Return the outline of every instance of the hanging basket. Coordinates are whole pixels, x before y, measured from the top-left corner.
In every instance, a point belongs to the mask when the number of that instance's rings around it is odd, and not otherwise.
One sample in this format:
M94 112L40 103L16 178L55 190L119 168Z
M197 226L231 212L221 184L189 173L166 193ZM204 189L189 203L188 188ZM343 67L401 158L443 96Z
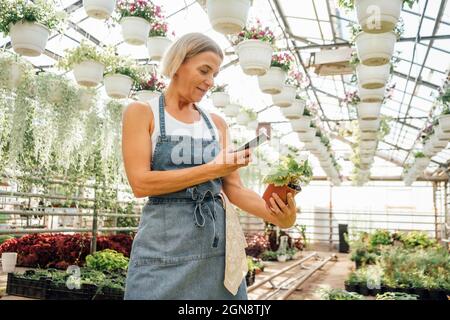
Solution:
M251 120L249 116L246 112L241 112L237 115L236 119L236 123L239 125L246 126L250 121Z
M230 104L230 97L228 93L224 92L215 92L211 94L211 98L213 105L217 108L223 108Z
M297 133L299 138L303 143L312 142L314 137L315 137L316 131L317 131L316 128L311 127L309 128L308 128L306 132L299 132Z
M251 0L229 0L225 1L221 0L207 0L207 10L210 23L215 31L225 34L235 34L239 32L243 29L247 22L248 14L251 4Z
M450 132L450 114L446 115L441 115L439 118L439 125L441 128L443 132L448 133Z
M272 95L272 100L274 105L284 108L292 106L292 105L295 100L297 87L296 86L284 84L282 90L280 94Z
M357 106L358 117L363 120L375 120L379 118L380 114L381 107L381 103L366 103L360 102Z
M383 102L385 96L385 92L386 86L384 86L378 89L365 89L360 86L358 88L358 94L362 102L372 103L377 102Z
M103 20L109 18L114 10L116 2L116 0L83 0L83 6L88 16L97 19L101 19Z
M229 117L235 117L239 114L240 106L235 104L230 104L226 106L223 111L226 116Z
M50 33L49 29L43 25L38 23L24 22L19 22L13 25L12 25L10 30L11 44L15 52L21 55L34 57L39 56L44 52Z
M377 138L377 133L375 132L362 132L361 131L360 136L361 141L375 141L379 138Z
M356 69L357 76L359 84L362 88L367 89L379 89L384 87L388 81L390 76L390 64L386 64L381 66L366 66L362 64L359 64Z
M310 128L311 120L312 118L309 116L302 116L302 118L298 119L294 119L289 122L291 122L292 130L298 132L305 132Z
M160 61L164 55L166 51L170 46L172 42L169 38L165 37L149 37L147 40L147 47L150 61L151 60L156 61Z
M273 95L281 93L284 84L287 76L286 72L279 67L270 67L266 74L258 77L258 81L259 87L263 93L265 93Z
M135 45L137 46L146 44L146 43L151 26L149 22L143 18L137 17L125 17L120 20L120 24L122 28L122 34L125 42L131 45Z
M377 145L377 141L365 141L360 143L360 150L367 150L371 151L376 149Z
M140 90L135 93L135 97L138 101L143 102L148 102L156 98L159 98L161 94L160 92L147 90Z
M431 142L433 146L433 148L439 149L437 148L446 148L448 141L443 141L439 139L437 135L433 135L430 139Z
M430 158L426 157L422 157L424 158L417 158L416 157L414 166L415 165L419 171L421 171L425 170L428 166L430 162Z
M394 32L391 31L386 33L373 34L364 32L359 33L355 39L355 43L357 51L358 57L362 64L369 66L377 66L384 65L389 63L392 57L394 50L395 44L397 39Z
M133 84L133 80L131 77L121 74L114 74L105 76L104 81L105 89L108 96L114 99L123 99L128 97L131 90Z
M268 43L263 41L257 40L245 40L237 45L236 50L239 58L239 62L242 69L245 74L250 75L256 75L260 76L265 75L270 67L273 51L272 46Z
M63 87L62 87L57 79L53 79L50 85L49 84L49 89L48 102L56 104L61 102L63 98Z
M358 122L361 132L378 132L378 131L380 127L380 119L374 120L363 120L359 119Z
M436 126L435 127L435 135L437 136L439 140L448 142L449 140L450 142L450 132L445 132L440 125Z
M250 130L257 130L259 123L257 120L253 120L249 122L248 121L247 128Z
M287 107L281 108L282 114L283 112L284 117L290 120L297 119L301 118L303 114L305 106L305 101L300 99L295 99L293 103L290 107Z
M79 64L75 65L73 71L75 78L78 84L84 86L89 87L93 87L97 86L101 82L103 78L104 68L105 68L103 64L99 62L95 61L84 61Z
M403 0L355 0L355 6L358 23L359 23L364 31L370 33L382 33L392 31L397 23L398 22L403 4Z

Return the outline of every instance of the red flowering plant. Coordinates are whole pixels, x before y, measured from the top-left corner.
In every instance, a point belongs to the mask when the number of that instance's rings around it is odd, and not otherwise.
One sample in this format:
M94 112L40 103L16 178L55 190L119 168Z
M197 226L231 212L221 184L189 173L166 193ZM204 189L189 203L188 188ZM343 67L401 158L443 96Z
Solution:
M276 40L273 32L267 27L263 27L259 19L257 19L255 23L249 27L245 27L237 36L237 38L232 42L236 45L241 42L247 40L259 40L264 42L268 42L269 44L274 45Z
M166 19L164 15L160 6L155 6L155 19L151 24L151 28L149 33L149 37L167 37L168 35L168 24L165 19ZM171 36L175 36L175 32L173 31Z
M263 233L256 233L258 234L247 235L246 240L248 245L246 249L245 248L246 254L247 256L251 256L255 258L259 258L263 252L264 252L269 249L270 244L265 234Z
M289 53L286 52L282 53L277 53L272 56L271 67L280 67L283 71L288 72L291 68L293 64L294 60L293 56Z
M134 90L136 91L147 90L152 91L161 92L165 89L166 85L155 73L151 73L149 77L143 77L136 81L134 85Z
M306 87L307 85L307 81L306 77L300 72L294 70L289 73L287 78L285 82L286 84L291 85L298 87Z
M163 18L160 7L155 5L151 1L143 0L122 0L117 3L117 11L120 17L118 20L125 17L139 17L144 19L151 23L156 20Z
M347 105L355 106L356 105L361 102L361 100L356 90L352 92L347 92L344 100Z

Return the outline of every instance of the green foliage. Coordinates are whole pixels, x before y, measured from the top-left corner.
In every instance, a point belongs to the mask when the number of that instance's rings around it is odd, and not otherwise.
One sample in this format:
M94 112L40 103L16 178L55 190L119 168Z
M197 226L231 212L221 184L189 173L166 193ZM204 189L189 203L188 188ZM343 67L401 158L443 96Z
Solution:
M304 109L303 116L312 116L312 114L310 110L306 107Z
M371 235L370 236L369 241L371 246L374 247L381 245L392 245L393 241L390 232L386 230L377 230Z
M417 247L424 248L432 247L437 245L437 243L435 239L431 239L426 233L423 232L413 231L405 234L401 234L400 239L403 243L406 249L407 248L413 248Z
M298 185L303 184L307 184L310 182L313 173L308 161L297 162L293 157L288 156L281 159L280 164L273 168L269 174L269 175L265 177L264 182L268 184L274 184L275 186Z
M427 156L422 152L416 152L414 155L414 156L416 159L419 158L424 158Z
M113 250L105 249L106 250L99 251L93 254L86 257L86 267L94 270L101 271L113 271L121 269L124 270L128 269L129 258L125 257L122 253L119 253Z
M338 0L338 6L342 8L347 10L351 10L355 9L355 0ZM403 0L403 5L407 4L409 8L412 8L413 4L419 1L420 0Z
M376 295L376 300L418 300L418 296L417 295L409 294L401 292L387 292L385 293Z
M137 66L133 60L114 54L110 54L107 65L104 74L107 75L116 74L120 74L128 76L135 82L139 80L140 74L139 74Z
M57 66L68 71L72 69L76 65L82 62L87 61L93 61L101 63L107 66L111 63L111 59L115 59L113 53L109 52L101 51L97 46L89 44L87 40L82 40L79 46L75 48L71 49L66 49L64 57L58 61Z
M450 86L446 91L441 93L437 99L439 101L443 103L444 107L442 113L443 115L450 114Z
M354 292L348 292L342 289L324 288L320 288L318 291L322 300L363 300L363 296L358 294Z
M33 1L23 0L0 0L0 31L6 35L9 34L11 26L19 22L28 22L39 23L51 30L57 30L61 31L62 25L66 16L64 12L58 12L55 10L56 4L54 0L37 0Z
M213 86L210 90L211 90L211 93L222 92L226 92L226 91L228 84L225 84L221 85L217 85Z

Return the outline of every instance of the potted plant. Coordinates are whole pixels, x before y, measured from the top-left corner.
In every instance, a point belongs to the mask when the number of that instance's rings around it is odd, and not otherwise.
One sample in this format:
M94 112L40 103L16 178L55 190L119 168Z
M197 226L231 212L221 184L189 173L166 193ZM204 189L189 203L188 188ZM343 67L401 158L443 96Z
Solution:
M258 77L258 83L260 88L262 92L273 95L281 93L284 84L286 80L287 74L291 68L294 60L291 54L284 52L286 53L277 53L272 56L271 64L269 69L266 74Z
M239 126L240 125L246 126L249 122L254 121L257 119L257 113L252 110L248 108L241 108L241 110L237 116L236 118L236 122Z
M444 93L439 96L438 101L440 101L443 105L443 109L440 116L439 117L439 125L443 132L448 133L450 133L450 88L448 88Z
M160 79L156 73L151 73L149 78L148 75L142 75L135 81L134 86L135 95L138 100L144 102L149 101L155 98L160 96L167 85Z
M281 110L285 118L290 119L288 120L298 119L302 117L306 103L306 102L300 95L296 95L296 97L293 103L290 107L287 107L281 108Z
M312 169L307 160L298 162L292 157L288 156L281 159L280 163L272 169L272 170L264 179L264 183L269 184L263 195L263 198L270 207L270 199L275 192L280 197L283 202L287 203L287 193L291 193L294 196L301 191L301 184L305 185L308 184L312 176Z
M297 71L293 71L289 73L289 74L282 89L281 93L272 95L273 104L283 108L291 106L297 96L297 88L299 88L303 80L303 74Z
M156 61L160 61L164 55L164 54L171 44L172 42L168 36L168 25L166 21L161 19L151 23L151 25L148 39L147 40L147 47L150 60ZM172 32L172 36L176 36L174 32ZM160 9L157 9L159 13ZM155 7L159 8L158 6Z
M361 102L367 102L371 103L378 102L383 102L385 96L386 86L376 89L366 89L362 88L359 84L358 89L358 94L360 98Z
M50 0L37 0L33 2L24 0L16 0L12 1L0 0L0 31L7 35L9 34L11 38L11 44L15 52L21 55L30 56L40 56L45 49L46 44L51 31L61 29L65 16L64 12L57 12L55 9L55 3Z
M231 0L227 1L219 0L207 0L207 11L210 23L215 31L225 34L235 34L241 31L246 24L249 10L251 6L251 0Z
M56 104L61 102L64 96L64 92L69 84L67 79L63 76L54 74L49 72L45 72L38 75L36 80L38 95L41 101L46 103Z
M67 49L64 56L58 63L59 67L68 71L73 69L74 76L78 84L87 87L95 87L102 81L106 62L107 64L107 55L103 52L93 45L91 45L86 41L82 41L79 46L73 49Z
M151 28L151 24L157 19L162 19L160 7L155 5L149 0L122 0L117 3L117 9L119 16L119 22L122 28L122 34L125 42L129 44L138 46L146 43Z
M255 25L246 28L237 35L237 38L234 42L239 60L240 65L244 73L248 75L258 75L260 76L265 75L270 66L273 52L273 46L275 43L275 37L272 31L267 27L263 28L259 20L257 20Z
M305 107L303 111L303 116L299 119L294 119L290 120L293 131L300 132L305 132L309 129L311 122L312 118L312 114L311 113L307 107Z
M14 90L18 88L20 84L34 75L34 70L32 65L19 56L11 52L5 52L0 54L0 87L10 90Z
M417 167L420 171L424 170L426 168L430 162L430 158L426 157L426 155L422 152L416 152L414 155L415 159L415 163Z
M128 59L115 55L110 60L105 70L104 81L105 88L106 92L110 98L117 99L122 99L128 97L133 85L138 79L137 68L130 59Z
M380 127L380 119L372 120L365 120L359 119L358 122L359 127L362 133L363 132L378 132L378 131Z
M299 138L303 143L312 142L314 137L315 137L318 130L317 129L313 122L311 122L311 124L309 128L308 128L306 132L299 132L297 133Z
M230 97L228 93L226 92L227 84L223 84L225 85L217 85L212 88L211 89L211 97L213 104L216 108L223 108L230 104Z
M83 6L88 16L96 19L100 19L104 20L109 18L113 12L115 8L116 2L116 0L83 0Z
M358 81L360 86L365 89L379 89L384 87L389 80L391 73L391 65L387 64L379 66L367 66L362 64L358 64L356 68L356 72Z
M361 32L356 36L355 40L355 44L357 52L359 59L363 65L372 66L379 66L384 65L389 63L392 57L394 50L395 44L397 40L397 35L392 31L384 33L373 34L371 33Z
M237 116L239 113L240 109L240 105L234 103L230 103L225 107L223 111L226 116L229 117L237 117Z
M358 114L358 118L364 120L375 120L379 118L380 116L381 107L381 103L377 102L373 103L361 102L356 106Z

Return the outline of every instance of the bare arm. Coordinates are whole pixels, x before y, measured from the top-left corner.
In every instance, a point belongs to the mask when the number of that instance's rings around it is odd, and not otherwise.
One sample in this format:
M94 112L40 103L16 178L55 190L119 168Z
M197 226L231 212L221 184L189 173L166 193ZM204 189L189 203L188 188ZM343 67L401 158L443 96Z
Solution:
M165 194L182 190L188 187L195 185L224 176L244 165L242 164L237 164L237 158L244 157L245 153L235 153L233 159L228 157L226 163L221 163L216 160L210 163L189 168L165 171L152 171L150 167L152 152L152 143L150 138L154 128L154 119L152 111L146 103L134 102L129 105L124 112L123 117L122 146L122 150L126 174L133 192L136 197L141 197Z

